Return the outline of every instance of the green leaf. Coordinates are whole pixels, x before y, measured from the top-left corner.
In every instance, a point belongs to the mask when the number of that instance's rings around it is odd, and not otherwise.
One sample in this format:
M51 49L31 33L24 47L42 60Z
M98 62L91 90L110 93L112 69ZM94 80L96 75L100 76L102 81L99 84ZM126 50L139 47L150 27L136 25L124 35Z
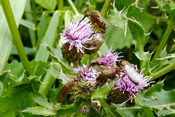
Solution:
M6 90L6 94L2 96L1 94L0 101L0 116L7 116L12 115L17 116L18 113L19 115L19 110L22 110L20 109L27 106L31 106L28 104L26 106L26 102L30 102L30 97L29 99L27 98L29 94L30 89L31 90L29 86L27 85L22 85L14 87L13 87L9 85L8 89L7 87Z
M122 113L124 115L130 117L136 117L134 116L138 115L139 112L141 108L137 106L138 107L133 106L135 107L129 107L121 108L123 107L119 108L118 107L118 111Z
M46 45L52 46L53 43L55 38L56 33L59 20L60 12L56 11L55 11L53 15L48 28L43 38L43 41L41 42L48 44ZM46 62L48 60L49 56L49 52L48 52L42 48L42 47L41 45L36 55L35 60L37 61L41 61Z
M52 70L49 69L46 71L54 77L62 81L61 82L62 84L66 84L69 80L70 82L70 78L65 75L62 71Z
M165 112L167 111L164 111L164 115L170 114L169 113L170 111L174 111L174 109L170 107L173 107L175 100L174 96L175 94L175 90L165 91L163 88L163 82L159 82L157 83L151 87L149 87L151 88L144 93L145 94L140 94L136 96L135 100L136 104L143 108L144 107L146 106L152 108L157 109L156 111L161 113L162 110L170 110L166 113Z
M126 16L128 11L127 8L125 11L124 9L120 11L118 11L114 8L110 14L109 16L109 20L115 27L116 25L116 31L112 31L107 29L105 35L104 33L104 37L105 41L109 48L110 48L111 45L113 45L114 50L119 49L124 49L122 48L127 47L129 48L132 44L132 37L130 31L128 29L128 23L125 17Z
M143 105L145 105L156 108L160 108L163 106L161 105L168 106L173 105L175 101L174 94L175 96L175 90L167 91L166 91L162 89L163 85L163 82L158 82L160 83L156 83L156 85L152 86L148 91L147 90L143 96L145 97L143 99L140 94L138 97L139 98L135 98L140 100L137 100Z
M47 15L49 14L43 13L41 16L39 24L37 26L37 31L38 29L37 34L38 38L37 43L37 47L39 47L42 42L42 40L46 32L50 22L51 19L52 18Z
M124 9L120 11L118 11L114 8L110 13L109 17L109 21L115 26L120 28L121 30L122 28L124 35L127 31L127 27L126 29L127 22L126 18L124 16L128 15L127 14L127 10L124 10Z
M148 39L148 35L146 35L144 30L141 24L138 22L129 18L128 19L128 25L130 30L133 37L133 42L135 46L135 53L137 57L141 60L144 60L145 56L144 55L144 47Z
M114 82L116 81L112 81L109 83L107 83L101 87L93 91L92 91L91 95L91 99L99 98L104 99L106 98L109 92L112 88L114 86Z
M94 6L96 5L96 0L89 0L90 4Z
M144 68L142 69L144 69L142 73L145 75L150 75L151 74L151 70L150 65L149 63L151 59L152 53L147 52L143 53L145 54L144 64Z
M78 109L82 102L83 101L82 98L78 98L73 104L65 105L60 109L57 111L57 115L69 115L73 113L77 110L78 110Z
M151 117L155 117L155 116L152 109L150 107L144 106L141 108L144 110L144 114L147 116ZM141 114L143 114L142 112Z
M4 97L0 97L0 116L4 116L9 117L7 116L11 115L15 116L15 110L17 109L16 104L17 106L19 102L20 104L20 100L16 100L12 98Z
M137 0L117 0L119 1L115 2L115 4L118 10L121 10L125 7L127 7L131 4Z
M116 117L114 116L121 117L125 117L117 110L116 106L112 105L109 105L105 102L107 101L101 98L97 99L99 100L102 106L106 112L107 116L112 117Z
M102 55L106 54L106 53L109 49L110 48L106 45L105 41L100 48L99 51L100 55Z
M0 25L0 31L1 29L0 34L1 35L0 42L1 42L0 45L0 70L1 72L4 68L8 59L13 45L12 38L10 31L8 27L8 25L2 9L2 6L0 6L0 16L1 20ZM10 0L10 3L17 26L19 26L20 21L23 13L24 11L26 0Z
M135 5L131 5L131 7L130 5L127 13L127 17L129 17L135 14L137 14L141 13L141 9L137 6Z
M71 22L73 15L72 17L73 13L69 10L68 9L65 13L64 18L65 27L63 28L66 28L67 27L69 22Z
M29 29L35 30L34 29L34 24L32 22L22 19L20 23L22 25Z
M32 49L34 48L24 47L25 51L27 55L32 55L36 53L36 50ZM18 53L15 46L13 45L11 53L13 55L18 55Z
M131 16L135 18L134 19L140 23L143 27L146 33L149 33L150 31L150 30L154 29L154 25L155 21L152 16L153 15L151 15L148 13L144 11L143 12L136 14L134 14Z
M36 92L34 92L33 95L33 100L38 104L43 107L51 110L52 108L53 110L53 104L52 104L48 102L46 97L43 95Z
M162 110L157 113L159 117L166 117L164 116L174 117L175 115L175 109L172 109L164 108L164 110Z
M56 6L57 2L57 0L35 0L36 3L40 5L44 8L50 10L54 10Z
M22 110L22 112L25 112L30 113L36 115L50 116L54 116L55 114L53 111L42 107L29 107L26 109Z
M36 62L34 59L30 64L32 68L33 70L34 68L34 74L33 72L34 76L42 76L46 71L46 70L50 65L50 63L46 62L48 63L44 62Z
M62 61L63 59L61 52L61 48L60 47L56 48L53 48L46 44L43 44L43 48L45 48L45 50L49 51L52 58L54 62L58 62L60 64L63 71L68 74L72 74L72 72L73 72L71 68L69 67Z
M165 10L170 10L174 9L175 3L175 1L171 0L169 4L168 1L170 0L155 0L158 5L160 8L164 8ZM166 3L166 1L167 1L167 2ZM169 9L167 9L167 8L168 8Z
M104 33L104 37L106 44L106 46L108 46L104 48L110 48L112 45L113 49L114 50L119 49L123 49L125 47L129 48L132 44L132 39L133 39L131 34L129 30L127 31L126 36L127 37L124 37L124 33L123 30L119 29L121 28L116 28L116 31L111 31L110 29L108 30L107 28L105 35ZM110 49L105 49L105 51L102 50L103 46L101 48L100 48L100 52L104 54L101 55L104 55L106 51ZM103 44L104 46L105 44Z

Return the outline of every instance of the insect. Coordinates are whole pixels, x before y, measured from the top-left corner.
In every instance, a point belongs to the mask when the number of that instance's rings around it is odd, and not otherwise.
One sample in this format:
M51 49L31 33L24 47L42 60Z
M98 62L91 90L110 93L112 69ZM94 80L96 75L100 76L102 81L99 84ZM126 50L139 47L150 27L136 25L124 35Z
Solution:
M67 82L67 83L63 85L63 87L59 93L58 92L57 98L57 102L60 103L65 99L68 94L72 89L75 85L75 82L74 81L71 81Z
M115 31L115 29L113 25L106 19L102 16L101 15L98 11L95 10L95 11L90 12L92 13L86 12L85 15L80 22L83 20L85 20L83 19L87 17L91 20L87 23L90 23L91 22L94 27L98 28L101 32L101 33L105 33L106 27L106 25L111 29L114 31Z
M63 87L59 93L58 92L57 98L57 102L60 103L63 101L73 88L74 87L79 85L75 83L78 83L79 81L79 79L77 78L72 78L75 80L70 81L63 85ZM74 88L73 97L74 98L75 98L74 93L75 95L75 90Z
M138 70L136 70L136 67L128 62L129 61L123 60L122 60L118 62L119 66L123 69L121 70L125 70L124 71L128 76L130 79L134 84L138 85L141 79L140 75Z

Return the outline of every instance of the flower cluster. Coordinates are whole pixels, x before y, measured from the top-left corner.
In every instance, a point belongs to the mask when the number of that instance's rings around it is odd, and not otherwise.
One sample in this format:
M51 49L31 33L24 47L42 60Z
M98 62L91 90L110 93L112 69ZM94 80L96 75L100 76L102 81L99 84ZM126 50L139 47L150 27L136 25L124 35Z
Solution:
M133 101L133 97L137 95L143 88L149 86L148 79L145 79L141 73L139 73L139 70L128 62L129 61L124 60L124 61L118 59L122 57L118 55L121 53L116 52L112 51L112 46L107 52L105 55L96 58L90 62L89 67L85 65L81 66L83 67L78 66L78 67L73 69L74 72L80 74L76 77L80 80L82 87L82 92L87 93L89 93L86 95L90 95L90 91L102 86L107 82L110 82L111 80L115 80L115 83L113 87L107 96L107 101L110 102L118 103L122 103L129 100L132 102ZM92 54L98 51L100 47L103 43L103 38L102 34L100 34L96 33L91 24L86 22L85 22L81 21L76 21L69 23L68 27L61 33L61 37L60 41L63 43L62 50L63 57L70 63L71 62L75 63L80 61L83 56L84 52L86 54ZM116 62L120 63L124 63L123 64L116 66Z

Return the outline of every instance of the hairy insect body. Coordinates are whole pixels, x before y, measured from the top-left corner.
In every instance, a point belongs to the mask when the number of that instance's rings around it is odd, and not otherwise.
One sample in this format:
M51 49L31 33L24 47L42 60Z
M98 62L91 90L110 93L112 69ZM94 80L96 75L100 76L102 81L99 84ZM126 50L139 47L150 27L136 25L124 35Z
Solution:
M86 11L85 15L80 22L83 20L85 20L83 19L87 17L91 20L87 23L90 23L91 22L93 26L100 30L102 32L100 33L105 33L106 27L106 25L111 29L114 31L115 31L115 29L113 25L106 19L102 16L101 15L98 11L92 11L91 13L87 12Z
M138 71L139 70L136 70L135 66L131 64L127 61L126 60L122 60L118 62L119 66L123 69L121 70L125 70L124 71L128 76L133 83L137 85L138 85L141 79L140 80L140 75Z
M99 26L99 30L100 29L102 33L105 33L106 28L106 24L105 23L102 19L101 17L102 17L98 11L93 11L89 16L91 17L89 17L93 25L98 28Z
M140 75L136 70L135 68L129 65L125 65L124 68L125 73L126 73L132 82L136 84L139 84L140 80Z

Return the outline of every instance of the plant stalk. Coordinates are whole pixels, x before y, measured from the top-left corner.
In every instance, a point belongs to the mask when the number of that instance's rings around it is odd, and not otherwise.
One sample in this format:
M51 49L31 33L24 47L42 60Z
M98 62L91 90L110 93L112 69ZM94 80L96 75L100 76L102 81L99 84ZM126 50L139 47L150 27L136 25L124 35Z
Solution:
M74 11L77 16L79 13L72 1L73 0L68 0L68 1L70 5Z
M54 83L56 79L57 78L55 78L48 73L47 73L45 77L44 78L44 79L41 84L38 92L46 96L47 96L48 93L50 89ZM52 67L48 68L52 70L54 68Z
M158 47L155 54L154 54L153 58L151 62L151 65L152 67L156 65L156 59L160 56L161 52L163 49L166 43L171 32L173 28L174 23L173 20L170 20L170 21L166 30L164 34Z
M7 21L12 37L14 43L17 49L20 59L21 60L23 65L26 70L28 75L30 75L32 73L32 69L30 67L28 59L25 52L24 47L22 43L20 35L15 21L12 11L9 1L10 0L1 0L2 7Z
M105 16L105 15L107 12L110 5L112 1L113 0L105 0L105 2L101 11L101 15L104 16Z
M149 76L152 77L150 80L151 81L156 79L166 74L174 69L175 69L175 62L174 62L170 64L157 72L155 73L153 73Z
M59 11L63 11L63 7L64 3L63 0L58 0L58 9ZM59 25L62 26L63 24L63 14L61 14L60 17Z
M30 2L31 4L30 0L27 0L26 6L25 9L25 15L26 19L32 22L33 22L32 15L32 14L28 12L32 12L31 7L31 6ZM30 40L31 38L32 47L35 48L36 46L36 36L35 38L36 34L35 36L35 31L30 29L27 30L29 30Z

